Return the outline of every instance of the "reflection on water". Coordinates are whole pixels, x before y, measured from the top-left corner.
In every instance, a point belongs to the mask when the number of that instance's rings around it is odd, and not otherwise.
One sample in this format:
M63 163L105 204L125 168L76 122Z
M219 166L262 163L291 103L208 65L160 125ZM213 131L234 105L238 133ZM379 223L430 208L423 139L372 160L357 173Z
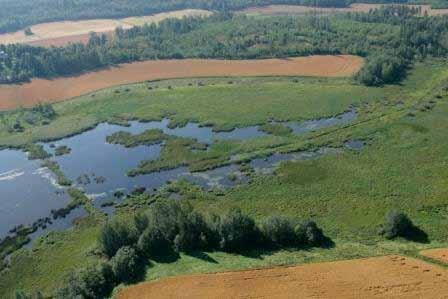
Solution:
M341 152L342 150L335 148L322 148L315 151L306 151L300 152L279 154L279 153L274 154L264 159L260 158L252 160L250 164L258 174L271 174L279 166L281 162L288 161L310 160L318 158L324 155L331 154L336 154Z
M354 110L350 110L335 117L324 118L315 120L305 121L300 123L296 122L287 122L286 125L293 129L293 133L298 134L303 134L312 131L338 125L345 125L350 123L357 119L357 112Z
M33 241L40 237L45 235L49 232L54 231L62 231L67 229L71 227L76 219L79 219L87 216L86 210L82 207L78 207L73 209L70 213L63 218L59 218L56 220L52 220L50 224L47 224L45 228L40 228L35 232L29 235L29 238ZM28 248L32 247L33 242L30 242L24 246Z
M363 149L365 145L364 141L356 140L350 140L344 143L345 147L351 150L358 150L358 151Z

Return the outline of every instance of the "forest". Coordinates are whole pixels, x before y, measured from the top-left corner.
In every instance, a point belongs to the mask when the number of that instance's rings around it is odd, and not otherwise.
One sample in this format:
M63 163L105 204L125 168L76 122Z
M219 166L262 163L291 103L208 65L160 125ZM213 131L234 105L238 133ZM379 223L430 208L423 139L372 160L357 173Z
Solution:
M223 11L224 10L236 10L252 6L276 4L313 5L333 7L343 7L347 5L348 1L344 0L153 0L149 1L141 0L114 0L112 1L104 0L7 0L0 0L0 33L15 31L38 23L65 20L73 20L99 18L117 18L121 17L145 15L168 11L191 8Z
M117 28L114 38L93 34L88 44L73 44L63 47L43 48L17 44L9 45L0 45L0 50L5 53L1 59L0 70L0 83L15 83L24 82L34 77L47 78L76 74L106 66L144 60L194 58L241 59L301 56L317 54L351 54L367 57L367 62L356 78L362 83L370 86L398 82L406 75L406 71L414 61L430 56L439 57L446 54L448 47L448 17L417 17L418 10L404 7L385 7L367 13L348 13L323 17L310 16L304 17L279 17L255 18L234 15L230 13L221 13L205 18L168 19L156 25L146 25L128 30Z
M326 7L346 7L355 2L370 3L429 3L436 8L442 8L447 7L447 0L416 1L402 0L368 0L364 1L350 0L153 0L149 1L139 0L113 0L113 1L101 0L0 0L0 33L10 32L20 30L32 25L45 22L68 20L76 20L98 18L115 18L145 15L182 9L204 9L218 11L233 11L253 6L274 5L278 4Z

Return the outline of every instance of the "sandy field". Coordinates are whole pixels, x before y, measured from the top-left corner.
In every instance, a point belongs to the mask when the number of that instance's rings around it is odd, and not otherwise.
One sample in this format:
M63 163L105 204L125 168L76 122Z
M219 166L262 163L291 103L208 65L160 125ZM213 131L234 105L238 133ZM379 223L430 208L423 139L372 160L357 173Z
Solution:
M209 298L372 298L448 298L448 273L445 269L412 258L396 256L388 256L346 261L311 264L300 266L268 269L175 277L164 279L154 282L144 283L122 290L119 294L118 299L135 299L182 298L186 299Z
M326 14L330 13L343 12L368 12L372 9L379 8L384 4L373 4L355 3L346 8L315 8L307 6L283 5L273 5L258 7L253 7L249 8L239 11L239 13L248 14L254 14L277 15L297 15L315 12ZM422 13L426 12L430 15L439 15L448 14L448 9L431 9L430 5L410 5L415 7L420 6L422 9Z
M34 35L30 36L26 36L23 30L12 33L0 34L0 44L21 43L26 43L38 46L61 46L76 42L81 42L85 43L88 41L90 32L104 33L111 34L116 28L121 26L124 30L136 26L140 26L146 23L156 23L168 18L182 18L188 16L206 16L212 13L204 10L186 9L182 10L139 17L132 17L120 19L98 19L75 21L68 21L44 23L32 26L31 29Z
M448 248L441 248L437 249L433 249L421 251L420 254L422 254L422 255L448 264Z
M98 90L118 85L161 79L199 77L240 76L311 76L332 77L349 76L355 73L362 67L363 59L356 56L343 55L339 56L313 56L283 59L245 60L213 60L203 59L167 60L137 62L130 64L125 64L98 71L71 77L63 77L52 80L42 79L33 79L30 83L7 85L0 85L0 110L14 109L21 106L29 107L41 102L55 102L65 100Z

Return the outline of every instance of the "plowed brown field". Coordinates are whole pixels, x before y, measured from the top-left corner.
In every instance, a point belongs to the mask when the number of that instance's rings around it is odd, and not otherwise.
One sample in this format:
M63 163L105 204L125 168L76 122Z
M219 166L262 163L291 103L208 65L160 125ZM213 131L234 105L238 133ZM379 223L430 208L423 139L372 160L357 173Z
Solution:
M435 249L425 250L421 252L422 255L448 264L448 248L438 248L440 249Z
M314 12L325 14L341 12L368 12L372 9L379 8L384 5L394 5L392 4L373 4L355 3L346 8L316 8L308 6L292 5L273 5L256 7L252 7L239 11L239 13L247 14L251 14L278 15L299 15ZM422 14L426 12L430 15L439 15L448 14L448 9L431 9L430 5L409 5L415 7L421 7Z
M26 43L38 46L63 46L72 43L79 42L86 43L89 39L90 32L103 33L111 35L117 27L121 27L127 29L147 23L156 23L168 18L182 18L188 16L204 16L212 14L206 10L187 9L176 11L156 14L148 16L136 17L132 17L120 19L98 19L75 21L67 21L43 23L32 26L31 29L34 35L29 36L25 35L23 30L11 33L0 34L0 44L21 43Z
M144 283L122 290L119 294L118 299L134 299L183 298L187 299L210 298L448 298L448 273L445 269L412 258L395 256L314 264L292 267L265 269L246 271L176 277L164 279L154 282Z
M328 77L349 76L360 70L364 60L356 56L343 55L339 56L312 56L287 59L241 60L205 60L195 59L148 61L126 64L99 71L87 73L76 77L63 77L52 80L40 79L34 79L30 83L11 85L0 85L0 110L6 110L16 108L20 106L29 107L41 102L56 102L79 96L97 90L118 85L160 79L199 77L230 76L316 76Z

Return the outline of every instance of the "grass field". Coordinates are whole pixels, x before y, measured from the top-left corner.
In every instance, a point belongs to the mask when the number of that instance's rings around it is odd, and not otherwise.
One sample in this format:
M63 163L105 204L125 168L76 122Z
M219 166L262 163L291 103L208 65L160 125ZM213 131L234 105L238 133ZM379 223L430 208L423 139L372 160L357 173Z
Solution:
M252 184L239 186L219 196L192 188L185 190L184 195L198 209L211 212L237 207L260 220L268 215L284 214L295 219L314 218L336 244L334 248L305 251L288 251L253 253L242 256L218 252L183 255L174 263L155 263L148 270L146 279L150 280L173 275L212 272L257 267L338 260L392 254L399 254L418 257L421 250L438 247L446 247L448 243L447 222L448 169L446 165L448 143L446 139L448 106L445 89L448 75L445 63L436 61L418 65L402 85L371 88L354 85L347 79L285 78L249 78L201 79L204 86L190 85L198 80L185 79L145 83L104 90L78 99L53 105L59 116L49 124L32 129L28 125L22 134L7 133L4 125L24 116L22 111L3 114L0 139L3 145L21 145L26 142L59 137L83 130L101 121L133 118L152 119L168 116L176 123L193 120L222 129L264 123L272 118L279 120L301 120L337 114L348 109L349 105L357 105L359 112L358 120L351 125L324 130L297 137L262 138L251 144L242 142L232 146L243 148L247 155L259 150L286 151L303 146L338 145L348 139L364 139L368 145L361 151L347 151L339 155L330 155L314 161L283 163L274 176L254 176ZM11 268L0 275L0 297L7 297L15 289L42 290L50 294L70 269L80 267L99 259L93 253L96 246L96 236L99 224L81 225L74 230L50 236L32 252L19 251L14 255ZM405 241L386 241L378 235L378 226L391 209L401 210L409 214L412 220L428 234L430 243L422 244ZM132 207L120 211L121 217L128 217ZM56 269L51 266L60 259L64 259ZM52 274L41 275L50 269Z
M141 26L147 23L157 23L168 18L177 18L201 16L207 16L212 13L208 11L192 9L182 10L146 16L125 18L121 19L96 19L76 21L67 21L44 23L35 25L30 27L34 35L26 35L23 30L12 33L8 33L0 34L0 44L27 43L38 46L62 46L70 43L81 42L86 43L91 32L110 34L114 32L117 27L121 27L124 29L129 29L135 26Z

